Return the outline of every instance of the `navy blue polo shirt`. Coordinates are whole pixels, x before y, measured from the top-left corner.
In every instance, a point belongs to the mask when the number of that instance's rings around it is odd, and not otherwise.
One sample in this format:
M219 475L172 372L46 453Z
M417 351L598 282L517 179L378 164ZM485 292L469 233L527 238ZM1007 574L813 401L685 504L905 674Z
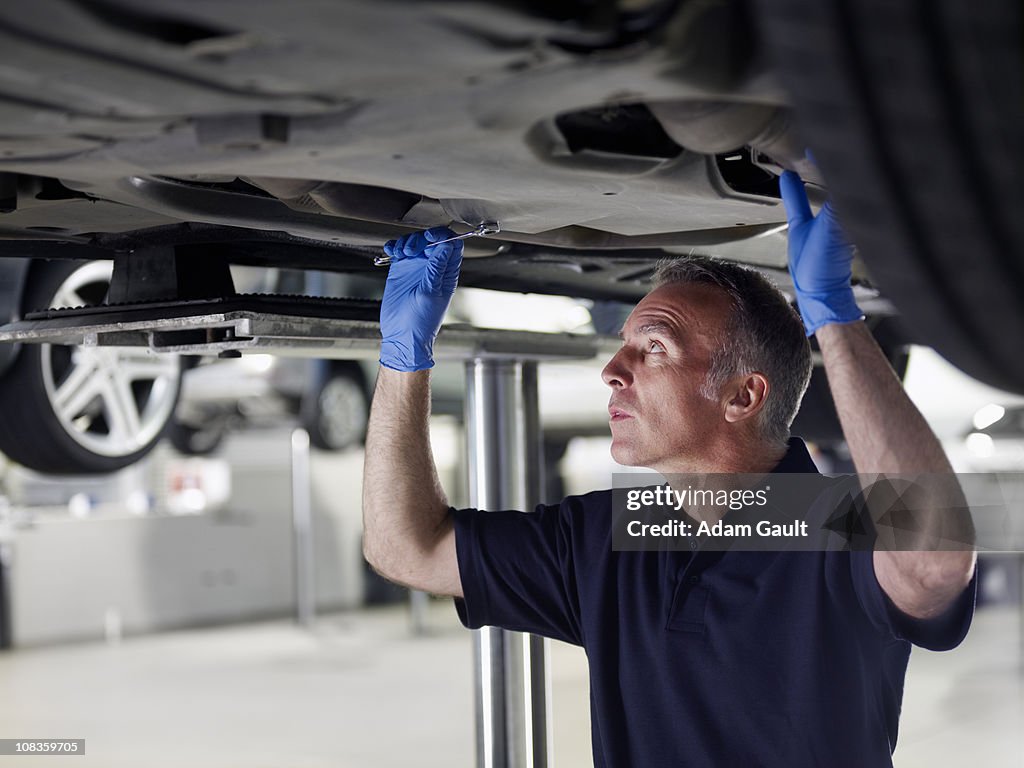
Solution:
M585 647L589 662L594 763L597 768L797 767L868 768L890 766L911 644L935 650L953 649L965 636L973 614L977 577L945 614L922 622L902 614L881 590L874 573L872 551L759 552L743 551L667 551L625 552L612 550L612 491L597 491L528 513L452 510L464 598L455 600L459 616L467 627L495 626L542 635ZM775 472L817 472L802 442L794 439Z

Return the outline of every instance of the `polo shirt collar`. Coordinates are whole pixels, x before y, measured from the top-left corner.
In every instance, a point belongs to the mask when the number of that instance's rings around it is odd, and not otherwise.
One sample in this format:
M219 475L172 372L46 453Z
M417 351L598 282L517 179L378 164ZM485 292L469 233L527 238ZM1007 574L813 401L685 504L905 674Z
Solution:
M787 451L771 473L811 473L818 474L818 470L811 457L803 440L797 437L790 437L788 444Z

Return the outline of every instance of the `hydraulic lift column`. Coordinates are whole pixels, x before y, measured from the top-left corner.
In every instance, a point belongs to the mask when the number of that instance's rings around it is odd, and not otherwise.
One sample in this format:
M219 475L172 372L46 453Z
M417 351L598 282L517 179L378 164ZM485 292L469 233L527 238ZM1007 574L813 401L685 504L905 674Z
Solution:
M537 362L507 359L477 358L466 361L466 419L470 504L481 510L531 510L539 502L543 468L537 385ZM474 651L476 694L477 768L547 768L550 762L549 691L545 640L541 637L487 627L474 632Z

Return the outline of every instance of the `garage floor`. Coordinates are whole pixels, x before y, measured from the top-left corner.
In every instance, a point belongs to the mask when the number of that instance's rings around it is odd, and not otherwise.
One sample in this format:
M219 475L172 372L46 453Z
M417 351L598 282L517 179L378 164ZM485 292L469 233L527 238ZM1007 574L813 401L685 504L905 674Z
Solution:
M436 600L430 607L428 635L414 638L403 606L324 617L310 633L282 621L127 638L116 645L94 644L40 648L0 654L0 738L86 738L85 758L34 757L29 766L223 768L456 768L473 766L471 635L459 626L450 603ZM946 654L915 653L911 663L896 766L1024 766L1024 708L1018 611L1002 608L979 610L971 635L959 650ZM585 656L578 649L552 643L556 766L590 765ZM0 767L29 762L17 757L0 757Z

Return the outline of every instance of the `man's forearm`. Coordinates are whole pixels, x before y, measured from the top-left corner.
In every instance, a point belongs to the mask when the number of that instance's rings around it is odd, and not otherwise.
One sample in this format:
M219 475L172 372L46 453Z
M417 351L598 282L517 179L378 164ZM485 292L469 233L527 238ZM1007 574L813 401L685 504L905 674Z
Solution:
M417 570L428 558L450 526L447 500L439 482L429 442L430 389L429 371L401 372L381 366L372 404L366 441L363 487L364 551L369 562L387 577L416 586Z
M883 588L903 611L919 617L934 615L959 594L973 570L974 552L965 547L960 551L933 551L940 541L970 541L973 524L939 440L904 391L890 364L863 322L825 325L816 332L835 404L855 467L859 473L912 474L928 473L931 477L925 490L929 509L914 515L917 541L903 547L908 551L876 546L875 569Z
M948 473L952 470L939 441L923 417L907 396L898 378L864 322L825 325L816 333L833 397L847 443L858 472L899 474L920 473Z

